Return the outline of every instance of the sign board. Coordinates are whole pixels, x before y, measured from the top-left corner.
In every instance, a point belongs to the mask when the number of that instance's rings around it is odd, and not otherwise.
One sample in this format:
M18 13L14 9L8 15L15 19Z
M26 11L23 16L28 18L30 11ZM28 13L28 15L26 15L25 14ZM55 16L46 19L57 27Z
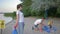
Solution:
M5 25L4 20L0 20L0 29L4 29L5 27Z

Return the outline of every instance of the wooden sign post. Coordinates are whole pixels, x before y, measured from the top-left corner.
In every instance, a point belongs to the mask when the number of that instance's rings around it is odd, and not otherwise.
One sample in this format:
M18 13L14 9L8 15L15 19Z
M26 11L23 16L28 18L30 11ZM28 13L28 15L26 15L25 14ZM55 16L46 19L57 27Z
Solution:
M2 34L2 30L6 27L5 26L4 20L0 20L0 24L1 34Z

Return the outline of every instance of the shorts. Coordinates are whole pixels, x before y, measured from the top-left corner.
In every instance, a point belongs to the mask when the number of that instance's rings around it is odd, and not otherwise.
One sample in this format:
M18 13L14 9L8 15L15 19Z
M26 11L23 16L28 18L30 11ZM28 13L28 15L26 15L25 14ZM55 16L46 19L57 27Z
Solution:
M51 30L52 26L53 25L48 25Z
M35 26L35 28L38 28L38 24L33 26Z

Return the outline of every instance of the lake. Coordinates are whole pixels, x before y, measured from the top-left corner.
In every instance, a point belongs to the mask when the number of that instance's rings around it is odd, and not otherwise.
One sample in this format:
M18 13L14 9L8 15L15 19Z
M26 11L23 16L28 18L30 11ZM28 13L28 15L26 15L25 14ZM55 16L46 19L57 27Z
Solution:
M5 17L4 14L0 14L0 20L4 20L6 25L8 23L13 20L12 19L11 17Z

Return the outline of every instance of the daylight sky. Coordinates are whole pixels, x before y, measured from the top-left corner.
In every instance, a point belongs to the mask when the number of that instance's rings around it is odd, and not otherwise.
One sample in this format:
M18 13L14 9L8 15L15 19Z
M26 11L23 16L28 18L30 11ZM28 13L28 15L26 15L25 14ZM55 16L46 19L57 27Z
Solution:
M22 2L19 0L0 0L0 12L11 12L16 11L16 5Z

